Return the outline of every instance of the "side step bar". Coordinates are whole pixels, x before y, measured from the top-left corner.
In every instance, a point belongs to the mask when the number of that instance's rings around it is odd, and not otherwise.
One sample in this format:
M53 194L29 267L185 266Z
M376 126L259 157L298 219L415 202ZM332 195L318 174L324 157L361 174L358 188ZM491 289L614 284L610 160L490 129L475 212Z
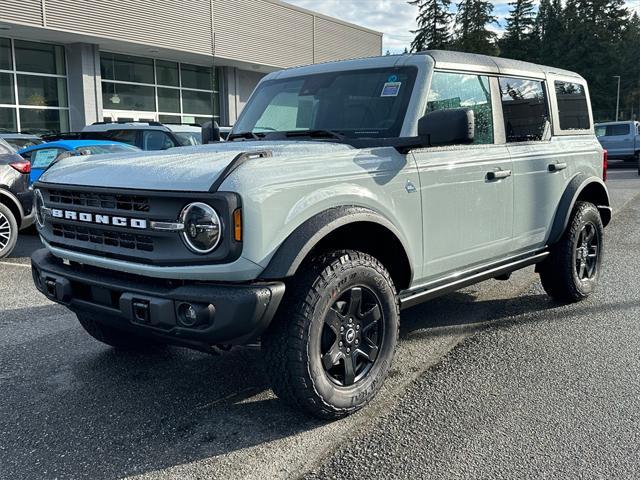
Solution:
M401 309L409 308L418 304L482 281L490 279L542 262L550 253L546 251L528 257L474 273L464 276L460 276L464 274L456 274L453 279L448 281L445 278L445 284L440 280L416 292L409 292L404 296L400 298L400 305Z

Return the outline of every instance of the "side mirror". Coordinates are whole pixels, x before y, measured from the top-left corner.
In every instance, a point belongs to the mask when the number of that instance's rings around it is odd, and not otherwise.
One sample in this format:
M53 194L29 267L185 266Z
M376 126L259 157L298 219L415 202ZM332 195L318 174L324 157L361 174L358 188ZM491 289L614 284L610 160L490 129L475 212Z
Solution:
M203 124L202 127L202 143L207 144L216 142L220 142L221 138L219 124L215 121L211 121Z
M447 109L430 112L418 120L418 136L427 139L430 146L439 146L446 145L467 144L472 143L474 139L475 119L473 110L466 108L457 108L455 109Z

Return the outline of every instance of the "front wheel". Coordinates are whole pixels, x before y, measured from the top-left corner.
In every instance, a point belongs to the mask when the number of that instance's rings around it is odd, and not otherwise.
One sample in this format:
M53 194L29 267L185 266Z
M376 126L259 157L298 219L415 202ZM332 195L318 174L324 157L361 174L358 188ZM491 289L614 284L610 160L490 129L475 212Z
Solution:
M578 202L573 211L568 227L559 242L553 247L550 255L540 267L540 277L545 291L554 299L565 302L576 302L589 296L595 289L600 273L603 255L604 239L604 229L599 212L595 205L587 202Z
M387 270L374 258L367 254L354 251L336 251L316 258L289 282L289 290L272 325L262 338L266 366L275 394L285 401L318 417L329 419L339 418L357 411L375 396L387 375L396 347L399 324L399 307L393 282Z
M4 258L11 254L17 242L18 236L18 226L17 221L11 210L3 204L0 203L0 258Z

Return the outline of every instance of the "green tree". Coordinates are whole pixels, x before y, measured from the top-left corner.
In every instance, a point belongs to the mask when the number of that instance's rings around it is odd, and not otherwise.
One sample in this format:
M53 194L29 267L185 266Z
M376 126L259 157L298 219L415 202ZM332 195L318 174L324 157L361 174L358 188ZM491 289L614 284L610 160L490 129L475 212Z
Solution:
M622 108L629 114L627 118L640 118L640 18L637 13L633 13L626 23L622 34L620 47L621 83L622 99L621 97Z
M525 60L529 59L535 39L534 34L534 5L533 0L516 0L507 4L512 8L509 13L504 34L499 42L500 51L501 55L510 58Z
M417 18L418 29L412 31L415 37L411 44L411 52L418 52L427 49L445 49L450 46L451 38L451 23L452 15L449 11L451 0L412 0L407 3L417 6L419 11Z
M563 53L564 32L565 24L563 18L563 9L561 0L541 0L534 24L532 35L532 43L531 60L547 65L558 66L562 66L561 59Z
M562 49L559 59L559 66L582 74L588 81L590 88L592 105L598 119L605 117L612 118L612 114L615 110L617 83L612 77L616 75L625 76L624 68L621 63L622 47L621 43L629 13L625 7L624 0L568 0L563 12L563 35L561 41Z
M493 14L493 5L489 2L481 0L463 0L457 5L458 9L455 19L455 28L454 49L466 52L495 55L499 52L496 43L496 34L488 29L488 26L492 24L498 24L497 19Z

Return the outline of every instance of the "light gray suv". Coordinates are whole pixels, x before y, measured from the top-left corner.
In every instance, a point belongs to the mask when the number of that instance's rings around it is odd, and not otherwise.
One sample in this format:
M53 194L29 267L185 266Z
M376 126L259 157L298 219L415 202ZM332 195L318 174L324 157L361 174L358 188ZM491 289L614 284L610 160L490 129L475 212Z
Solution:
M462 287L490 278L506 279L511 272L535 264L547 292L558 301L573 302L587 297L595 288L601 269L605 225L611 220L604 153L595 136L586 80L574 73L516 61L450 52L430 51L421 54L373 58L316 65L271 73L259 84L226 142L159 152L62 160L44 174L35 189L38 230L46 248L32 254L33 277L37 288L49 298L70 308L90 335L115 348L140 348L161 344L179 345L210 352L214 345L244 344L260 338L267 372L277 396L322 418L336 418L358 410L376 394L389 370L396 345L401 310Z

